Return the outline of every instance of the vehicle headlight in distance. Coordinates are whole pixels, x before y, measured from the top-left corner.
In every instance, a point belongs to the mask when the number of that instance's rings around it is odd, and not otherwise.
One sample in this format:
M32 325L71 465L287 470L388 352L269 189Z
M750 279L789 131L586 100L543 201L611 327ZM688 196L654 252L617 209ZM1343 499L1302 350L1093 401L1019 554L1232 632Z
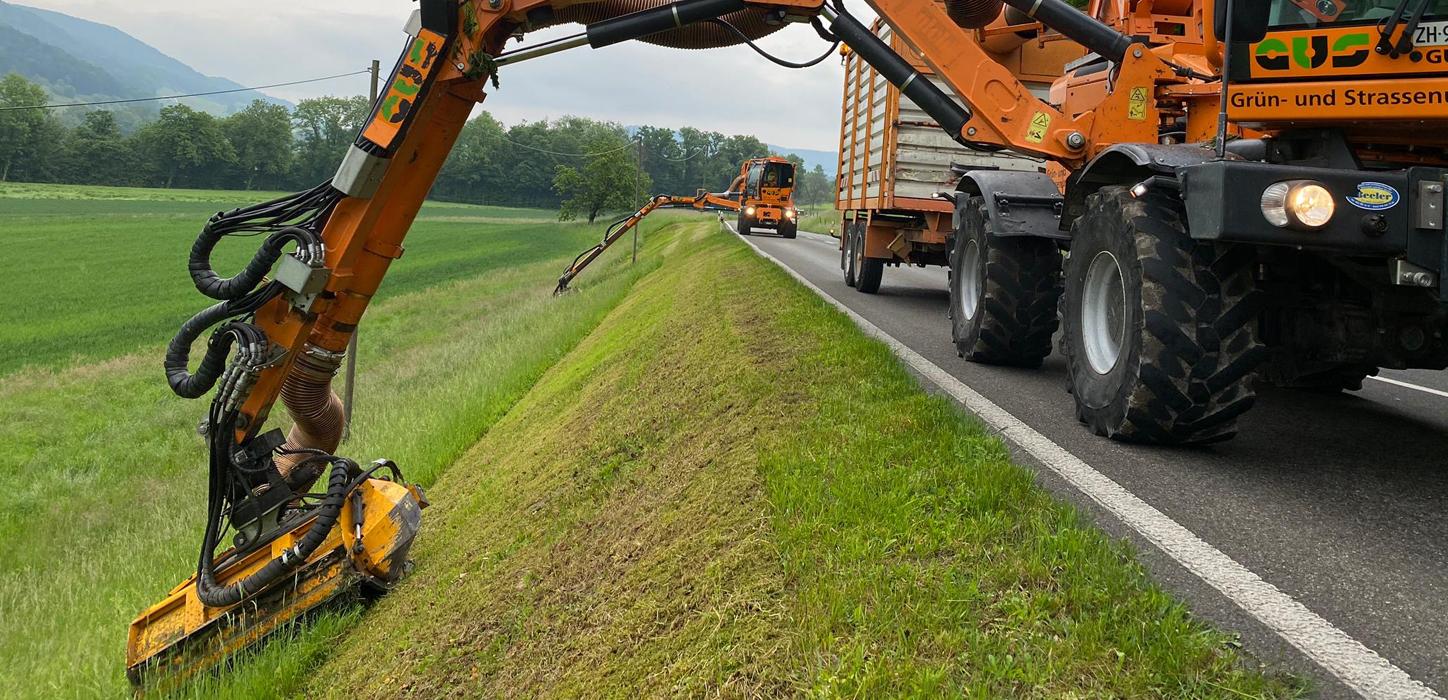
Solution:
M791 219L795 218L797 214L796 210L792 209L786 209L785 212L786 217L791 218Z
M745 213L751 216L755 214L755 207L751 206L746 208Z
M1336 205L1333 196L1322 183L1306 180L1277 182L1265 189L1261 199L1261 209L1266 219L1275 226L1314 230L1322 228L1330 221L1335 212Z

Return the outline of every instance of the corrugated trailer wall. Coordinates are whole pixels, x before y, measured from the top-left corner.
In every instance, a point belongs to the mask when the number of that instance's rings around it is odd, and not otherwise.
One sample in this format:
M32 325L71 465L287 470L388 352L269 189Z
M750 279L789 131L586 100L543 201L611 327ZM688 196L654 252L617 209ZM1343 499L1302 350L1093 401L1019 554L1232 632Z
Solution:
M845 83L843 93L837 210L896 209L915 211L950 211L951 205L932 196L937 192L954 190L955 178L951 171L951 164L1017 170L1033 170L1041 166L1038 161L1002 154L985 153L961 147L930 118L858 56L848 52L845 61ZM887 25L877 22L874 31L908 60L924 76L951 95L954 91L931 71L906 44L895 39Z

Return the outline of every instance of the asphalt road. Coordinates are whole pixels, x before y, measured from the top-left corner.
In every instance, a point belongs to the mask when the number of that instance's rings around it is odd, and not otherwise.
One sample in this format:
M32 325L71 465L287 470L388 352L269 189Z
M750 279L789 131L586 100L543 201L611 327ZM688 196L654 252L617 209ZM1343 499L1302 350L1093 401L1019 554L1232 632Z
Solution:
M1017 370L974 364L958 358L949 335L947 273L941 268L887 268L879 294L866 296L844 285L834 238L802 233L795 241L756 235L749 240L830 295L1310 609L1439 694L1448 696L1448 372L1384 372L1383 378L1415 385L1420 389L1370 379L1362 391L1332 396L1264 388L1255 407L1242 421L1236 440L1204 448L1170 449L1126 445L1095 437L1076 421L1065 383L1064 360L1053 355L1040 370ZM1244 645L1259 659L1311 676L1321 697L1356 696L1277 634L1047 470L1039 469L1041 483L1095 516L1104 529L1137 542L1143 561L1164 586L1189 602L1197 615L1241 634Z

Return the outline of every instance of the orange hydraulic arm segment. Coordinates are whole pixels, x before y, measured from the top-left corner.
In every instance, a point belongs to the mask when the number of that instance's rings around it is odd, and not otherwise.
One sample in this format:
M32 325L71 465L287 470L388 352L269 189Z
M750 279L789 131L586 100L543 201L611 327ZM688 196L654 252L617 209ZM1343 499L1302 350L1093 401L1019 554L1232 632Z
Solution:
M602 241L578 256L559 278L554 294L558 295L567 291L570 283L586 268L601 256L606 250L641 223L643 219L656 210L671 208L690 208L701 211L710 210L722 210L737 211L740 207L739 201L715 194L701 191L695 197L680 197L661 195L654 197L643 207L628 217L618 221L609 227Z

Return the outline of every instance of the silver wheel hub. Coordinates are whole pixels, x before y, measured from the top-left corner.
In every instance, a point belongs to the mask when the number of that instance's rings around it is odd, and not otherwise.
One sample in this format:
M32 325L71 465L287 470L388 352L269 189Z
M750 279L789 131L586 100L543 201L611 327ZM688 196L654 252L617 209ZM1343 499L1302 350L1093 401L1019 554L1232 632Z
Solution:
M960 275L959 286L959 310L962 319L969 321L973 320L977 312L983 291L983 277L980 270L981 252L978 243L974 240L968 240L962 255L960 267L956 274Z
M1119 262L1110 252L1102 251L1093 258L1086 273L1081 300L1081 334L1087 360L1092 370L1101 375L1109 373L1119 362L1125 338L1126 307L1124 281Z

